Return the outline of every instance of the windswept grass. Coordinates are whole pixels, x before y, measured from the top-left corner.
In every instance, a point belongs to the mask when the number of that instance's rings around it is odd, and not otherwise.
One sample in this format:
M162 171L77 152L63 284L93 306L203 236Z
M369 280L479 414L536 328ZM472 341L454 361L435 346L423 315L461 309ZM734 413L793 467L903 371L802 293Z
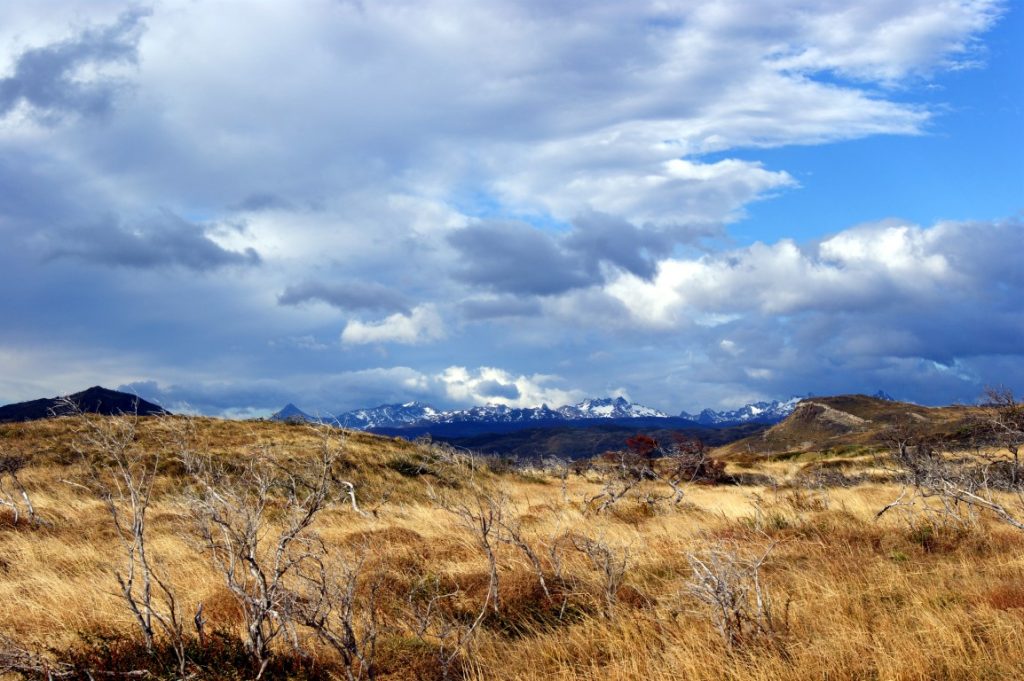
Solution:
M621 501L605 514L586 512L582 500L601 488L593 473L571 475L565 483L545 471L491 471L483 461L456 465L428 447L352 432L347 438L337 471L354 484L363 516L341 500L318 517L315 527L332 560L360 561L360 595L375 584L381 621L374 668L379 679L440 679L435 638L418 636L410 605L416 594L437 586L445 616L461 626L483 612L480 629L452 666L452 677L484 680L683 679L775 680L780 679L1024 679L1024 588L1024 534L983 517L971 532L924 529L896 516L873 517L898 491L894 485L875 479L846 488L800 483L810 461L748 462L729 471L768 475L775 485L689 486L682 504L646 503L640 494ZM113 576L125 559L104 503L81 484L95 472L76 446L74 418L0 426L0 453L24 453L30 461L20 476L46 525L0 523L0 633L23 648L96 668L148 666L160 678L174 678L173 665L164 670L140 647L137 629ZM158 477L148 526L150 551L189 619L201 603L210 639L192 652L200 678L252 678L240 646L244 625L240 607L196 539L188 479L168 451ZM708 609L689 594L690 555L717 548L748 556L771 548L761 576L777 608L786 613L785 627L730 650L714 627ZM194 446L229 464L262 447L286 467L297 464L317 448L317 434L299 426L197 419L192 421ZM495 542L498 606L486 608L489 567L478 537L451 507L474 504L481 494L500 500L505 517L537 553L544 586L526 553L510 543ZM345 678L338 657L303 627L295 628L301 655L284 639L265 678ZM627 567L609 600L607 576L581 548L585 539L599 542ZM169 419L142 419L137 446L158 449L167 445L161 430ZM870 466L857 464L859 452L842 451L834 468L850 475Z

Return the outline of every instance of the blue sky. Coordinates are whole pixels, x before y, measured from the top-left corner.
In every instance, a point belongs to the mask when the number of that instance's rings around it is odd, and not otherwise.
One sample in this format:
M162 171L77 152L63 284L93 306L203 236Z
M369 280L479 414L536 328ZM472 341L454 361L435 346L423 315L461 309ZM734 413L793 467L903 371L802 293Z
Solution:
M289 401L323 412L418 398L441 406L562 404L588 396L621 395L673 413L801 394L885 391L926 404L973 401L988 384L1024 389L1024 243L1021 6L995 0L836 0L615 2L316 0L282 3L44 0L0 5L0 316L0 403L72 391L94 384L127 388L169 406L231 416L266 414Z
M983 37L982 62L975 68L937 73L924 82L908 83L905 90L894 94L901 100L929 106L937 115L917 136L872 136L828 146L795 146L769 150L740 151L733 156L761 160L771 167L784 167L799 180L802 190L787 193L772 200L754 204L748 209L751 217L731 230L738 240L772 239L781 232L802 239L840 230L854 224L876 220L880 215L901 217L921 225L942 220L996 219L1020 212L1024 193L1024 71L1020 43L1024 30L1024 15L1020 7L1007 11ZM851 197L851 186L859 190Z

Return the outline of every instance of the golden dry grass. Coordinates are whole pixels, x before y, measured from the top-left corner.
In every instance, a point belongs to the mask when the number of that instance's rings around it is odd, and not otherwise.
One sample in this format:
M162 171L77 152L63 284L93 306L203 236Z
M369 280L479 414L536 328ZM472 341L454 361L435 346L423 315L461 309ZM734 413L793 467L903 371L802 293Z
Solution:
M498 547L501 616L487 619L461 672L476 680L691 679L769 680L784 679L868 679L903 680L1024 678L1024 581L1024 534L985 518L972 532L923 536L895 515L876 521L873 515L898 492L890 483L794 493L790 488L691 486L683 504L651 507L628 499L606 514L584 513L581 499L600 489L594 478L571 476L565 491L556 476L478 471L474 474L480 486L508 498L509 512L520 520L526 536L541 549L562 541L566 572L575 588L572 614L559 620L543 612L543 597L528 563L511 545ZM20 476L49 527L0 524L0 632L29 648L63 650L80 644L82 633L111 631L130 638L136 631L112 575L123 559L103 503L74 482L92 474L74 454L71 419L0 426L0 453L24 452L32 459ZM457 500L471 494L469 487L447 479L421 448L399 441L353 433L347 441L344 465L371 517L362 517L340 504L320 516L316 528L333 554L343 557L368 549L365 571L386 586L382 591L398 613L408 590L426 575L460 586L459 607L472 612L484 596L486 563L472 535L428 497L428 484ZM776 542L763 576L778 605L788 602L789 626L775 646L757 642L728 652L703 606L687 594L688 553L719 545L757 552ZM150 513L150 547L190 614L200 601L212 628L240 633L239 607L191 535L191 510L180 479L168 467ZM274 423L237 423L203 419L195 421L197 442L220 458L240 457L257 445L271 446L277 457L303 457L316 443L304 428ZM586 535L629 555L628 570L611 617L602 616L600 574L565 538ZM395 629L381 640L378 663L384 679L430 678L430 668L407 631ZM784 481L799 473L800 462L776 462L744 467ZM159 447L158 418L141 423L140 445Z

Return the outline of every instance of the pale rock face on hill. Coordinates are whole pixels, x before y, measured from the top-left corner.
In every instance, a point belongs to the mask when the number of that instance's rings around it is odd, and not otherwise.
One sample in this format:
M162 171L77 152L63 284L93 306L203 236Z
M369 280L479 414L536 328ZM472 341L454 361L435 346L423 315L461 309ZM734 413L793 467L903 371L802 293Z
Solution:
M819 426L844 432L861 428L871 421L869 420L815 401L806 401L796 407L791 418L795 421L814 422Z
M799 404L788 418L765 431L760 437L767 443L783 443L800 448L810 448L814 442L862 431L870 421L818 401L804 401Z

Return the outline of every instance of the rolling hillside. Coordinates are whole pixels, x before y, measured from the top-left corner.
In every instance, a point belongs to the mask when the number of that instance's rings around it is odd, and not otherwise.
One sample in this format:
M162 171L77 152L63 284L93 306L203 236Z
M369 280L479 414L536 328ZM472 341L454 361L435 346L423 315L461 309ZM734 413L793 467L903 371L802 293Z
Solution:
M954 436L965 426L971 415L977 412L977 408L962 406L928 407L861 395L840 395L807 399L799 403L793 413L784 420L762 432L722 446L715 452L720 456L735 459L773 455L796 452L821 452L846 448L873 448L878 446L880 437L886 429L900 423L913 424L915 428L934 435Z

